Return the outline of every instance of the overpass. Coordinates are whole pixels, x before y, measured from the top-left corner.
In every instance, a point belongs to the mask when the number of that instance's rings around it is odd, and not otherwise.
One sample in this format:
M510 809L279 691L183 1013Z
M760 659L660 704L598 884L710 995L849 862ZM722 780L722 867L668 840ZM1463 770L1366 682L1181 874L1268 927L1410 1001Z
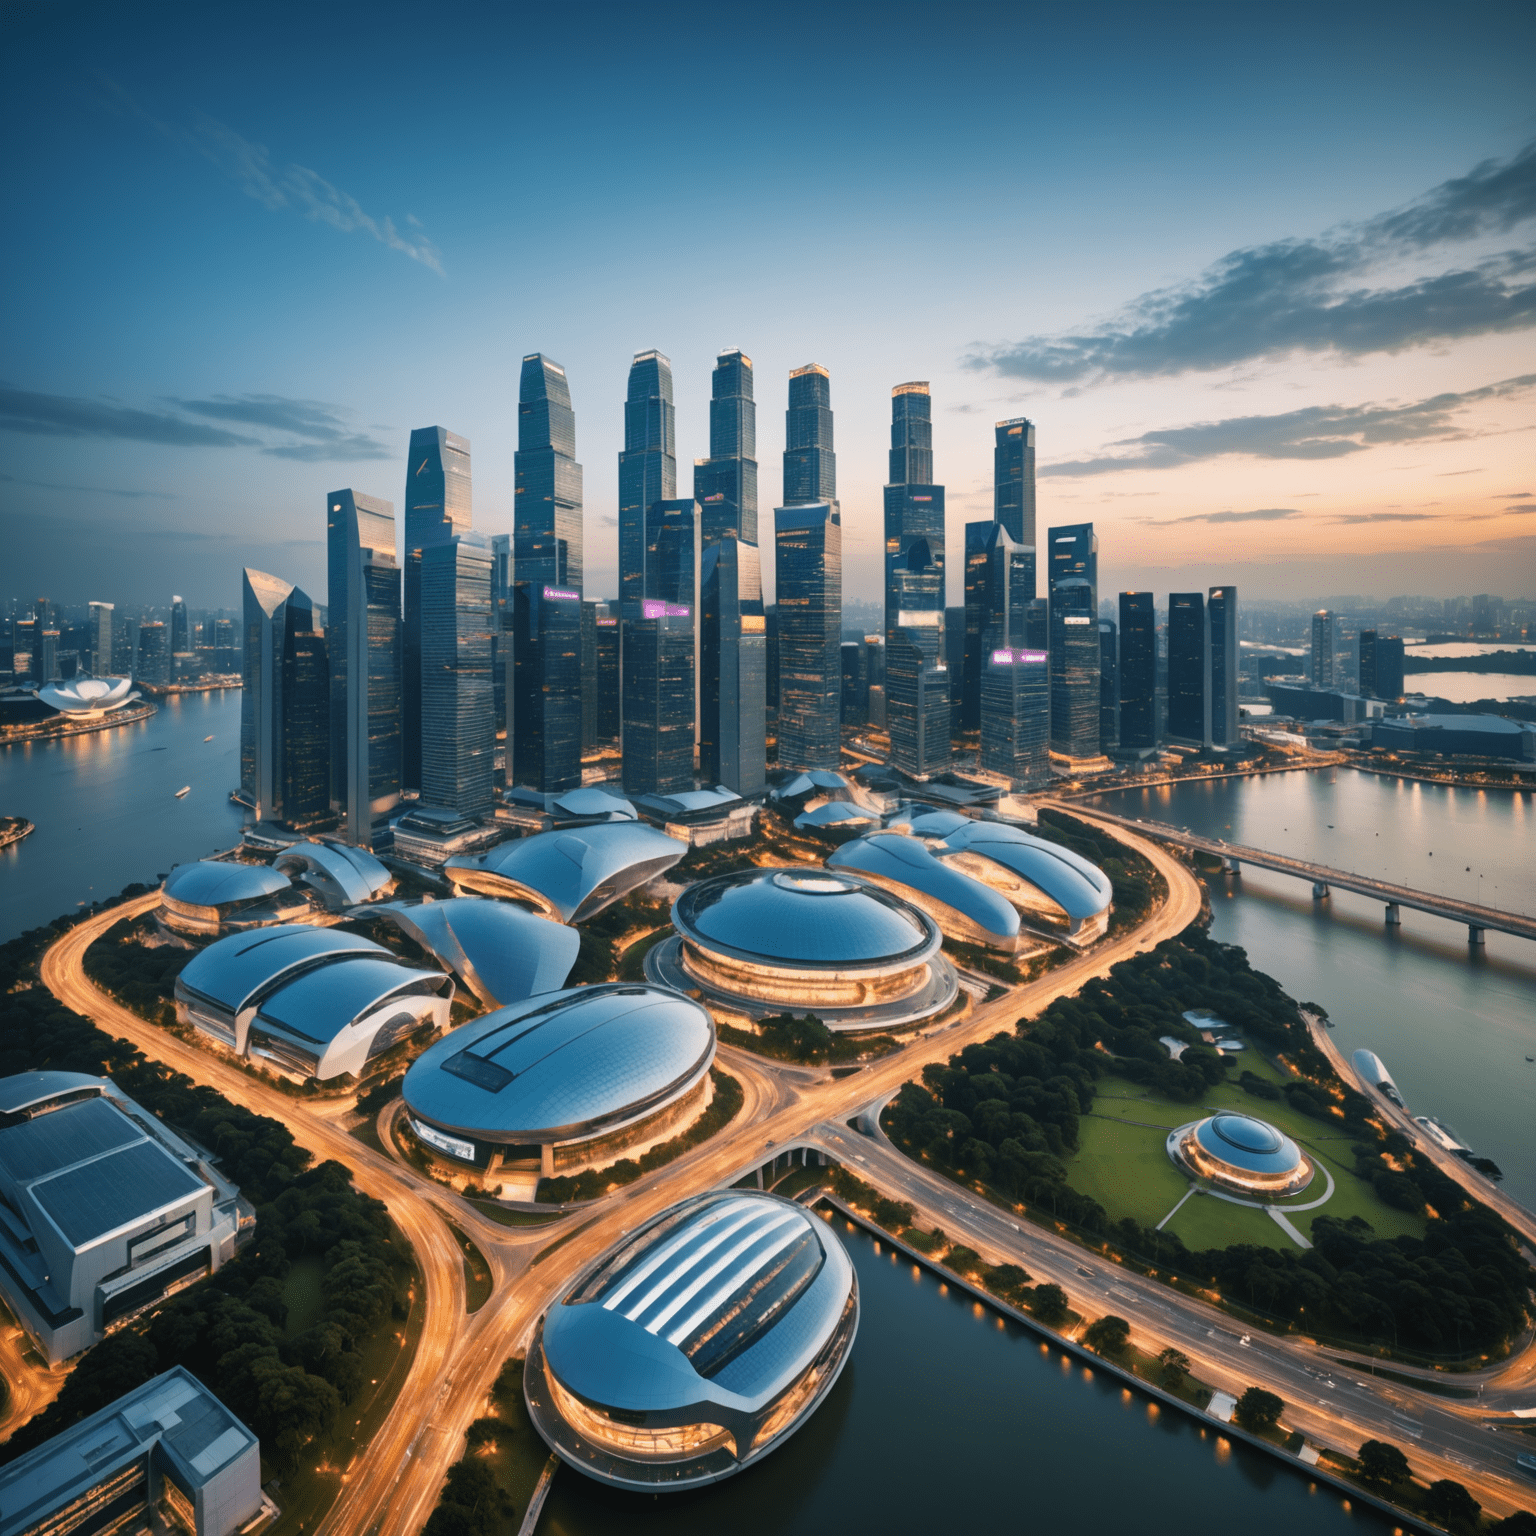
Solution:
M1536 940L1536 917L1501 910L1409 888L1300 859L1232 843L1162 823L1125 817L1075 803L1062 808L1074 814L1102 821L1220 858L1227 873L1238 873L1245 864L1311 881L1315 899L1326 899L1334 887L1384 902L1387 926L1399 926L1402 907L1467 925L1471 945L1482 945L1486 929Z

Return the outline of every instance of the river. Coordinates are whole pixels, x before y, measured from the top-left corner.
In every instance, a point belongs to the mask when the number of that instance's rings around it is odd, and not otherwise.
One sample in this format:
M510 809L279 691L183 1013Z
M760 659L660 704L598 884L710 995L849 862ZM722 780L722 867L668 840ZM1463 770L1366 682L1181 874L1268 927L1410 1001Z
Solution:
M828 1400L791 1439L756 1468L694 1494L647 1497L613 1492L562 1467L539 1528L553 1536L689 1536L728 1531L734 1536L819 1536L826 1532L1133 1531L1171 1536L1209 1526L1266 1536L1296 1531L1386 1533L1392 1525L1366 1510L1344 1511L1340 1495L1217 1433L1079 1364L935 1279L839 1217L835 1223L858 1270L862 1319L852 1358Z
M1346 1053L1365 1046L1380 1054L1413 1112L1443 1118L1504 1170L1507 1193L1536 1209L1536 1135L1536 1025L1536 942L1489 932L1484 953L1468 949L1466 928L1404 909L1400 931L1386 929L1382 904L1343 891L1314 903L1307 882L1247 867L1238 879L1211 877L1214 937L1246 948L1255 967L1274 976L1293 997L1322 1004ZM1182 784L1100 796L1104 808L1493 907L1529 913L1536 909L1536 801L1527 795L1395 780L1343 767Z
M0 942L135 881L151 882L174 865L229 846L238 838L242 812L227 797L239 781L240 690L169 695L149 720L72 737L0 746L0 814L20 815L36 823L36 832L0 853ZM175 791L189 784L191 793L178 800Z

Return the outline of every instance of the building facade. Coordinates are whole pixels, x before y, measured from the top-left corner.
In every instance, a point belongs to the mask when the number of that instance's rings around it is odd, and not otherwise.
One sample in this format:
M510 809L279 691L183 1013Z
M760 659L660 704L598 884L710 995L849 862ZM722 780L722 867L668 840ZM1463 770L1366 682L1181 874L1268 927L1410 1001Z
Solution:
M619 456L619 600L624 606L653 595L646 591L646 518L654 502L676 499L676 451L672 372L669 359L656 350L635 354L630 369L624 415L624 447Z
M778 698L777 731L779 763L787 767L835 770L840 760L842 530L840 512L835 502L779 507L775 512L776 605L778 621Z
M93 601L88 604L88 657L86 664L93 676L104 677L113 671L113 604Z
M507 767L508 784L558 794L580 786L582 740L581 655L581 591L519 581L514 585L511 645L507 648L509 670L506 688L509 713Z
M1208 690L1210 636L1204 595L1199 592L1169 594L1168 638L1167 735L1178 741L1208 746L1211 740Z
M726 532L704 548L701 599L699 695L699 763L701 776L709 784L722 784L745 798L760 794L766 785L766 635L758 548Z
M416 619L420 691L419 787L422 803L474 817L490 815L494 808L495 715L492 663L493 615L492 588L493 554L489 538L466 531L426 543L418 552Z
M1036 519L1035 425L1026 418L1016 418L995 423L994 470L994 521L1002 525L1015 543L1034 549Z
M136 680L152 686L168 686L171 680L171 656L168 627L160 621L139 624L138 651L134 674ZM53 658L50 654L49 637L56 645L57 631L40 630L35 633L32 663L34 677L41 683L51 680Z
M1234 747L1241 741L1238 695L1241 659L1238 638L1237 611L1237 589L1232 586L1210 587L1207 596L1208 666L1206 693L1208 702L1210 743L1217 747Z
M1010 645L989 649L981 678L980 765L986 772L1005 776L1012 790L1034 790L1049 782L1050 707L1048 653Z
M1027 609L1035 594L1034 550L1015 541L1001 520L969 522L965 526L965 633L962 666L960 728L968 732L981 728L981 682L990 649L1028 646Z
M1320 610L1313 614L1311 625L1310 679L1314 687L1321 690L1331 689L1339 685L1336 652L1336 617L1330 610Z
M1400 637L1380 634L1376 629L1366 629L1359 633L1359 687L1364 696L1394 701L1402 697L1404 690L1403 643Z
M622 776L626 794L668 794L692 789L695 733L695 610L690 605L645 598L635 605L636 615L623 620L622 708L623 712Z
M1119 743L1119 660L1118 629L1115 621L1100 619L1099 624L1100 664L1100 749L1106 752Z
M792 370L789 381L789 400L786 416L786 446L783 457L783 496L786 507L837 501L836 472L829 371L817 363Z
M1156 700L1157 662L1157 633L1154 595L1149 592L1123 592L1119 594L1119 746L1122 751L1146 752L1156 748L1158 740Z
M1100 667L1097 594L1097 540L1092 523L1052 527L1048 534L1049 638L1051 693L1051 751L1071 761L1092 758L1100 753L1099 726Z
M709 458L695 461L693 494L703 509L705 546L730 535L755 548L758 541L758 466L756 458L756 427L752 360L736 348L720 353L712 377Z

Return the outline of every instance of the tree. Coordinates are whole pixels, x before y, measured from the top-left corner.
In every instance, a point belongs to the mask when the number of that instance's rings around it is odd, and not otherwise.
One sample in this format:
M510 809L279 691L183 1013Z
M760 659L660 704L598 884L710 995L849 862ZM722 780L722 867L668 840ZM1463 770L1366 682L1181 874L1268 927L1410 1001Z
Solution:
M497 1441L512 1428L497 1416L480 1416L471 1422L465 1432L466 1444L473 1450L477 1450L488 1443Z
M1069 1310L1066 1293L1058 1285L1048 1283L1037 1286L1034 1290L1031 1308L1037 1318L1048 1324L1054 1324L1066 1319Z
M1489 1536L1536 1536L1536 1515L1526 1511L1516 1511L1491 1527Z
M1106 1355L1118 1355L1124 1350L1129 1340L1130 1326L1128 1321L1116 1315L1110 1314L1099 1318L1089 1325L1084 1335L1084 1342L1098 1353Z
M1159 1352L1158 1359L1161 1366L1160 1382L1163 1387L1171 1391L1176 1391L1182 1386L1184 1376L1191 1368L1191 1363L1187 1355L1176 1348L1168 1347Z
M1374 1439L1363 1443L1359 1449L1358 1458L1361 1474L1367 1481L1389 1487L1408 1480L1411 1476L1411 1468L1403 1451L1394 1444Z
M1241 1427L1253 1433L1264 1433L1275 1428L1284 1409L1284 1401L1276 1395L1258 1387L1249 1387L1238 1400L1232 1416Z
M991 1268L985 1277L987 1286L995 1295L1016 1304L1022 1300L1030 1279L1029 1273L1016 1264L1006 1263Z
M1481 1506L1463 1485L1451 1479L1442 1479L1428 1485L1424 1501L1424 1512L1430 1519L1454 1532L1477 1530Z

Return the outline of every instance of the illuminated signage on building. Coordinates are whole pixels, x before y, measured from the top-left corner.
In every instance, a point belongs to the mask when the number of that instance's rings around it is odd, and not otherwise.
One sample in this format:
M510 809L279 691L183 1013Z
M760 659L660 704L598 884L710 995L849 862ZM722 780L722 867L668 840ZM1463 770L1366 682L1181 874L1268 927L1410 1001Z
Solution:
M672 604L657 600L642 600L642 617L646 619L669 617L691 617L691 608L687 605Z
M1063 617L1062 622L1067 625L1080 626L1086 626L1094 622L1090 617L1078 615L1068 615Z
M545 599L580 601L580 592L554 588L546 585L543 589L543 595Z
M1046 662L1048 653L1041 651L1003 649L992 651L991 659L992 665L1011 665L1017 663L1025 664L1032 663L1038 664Z

